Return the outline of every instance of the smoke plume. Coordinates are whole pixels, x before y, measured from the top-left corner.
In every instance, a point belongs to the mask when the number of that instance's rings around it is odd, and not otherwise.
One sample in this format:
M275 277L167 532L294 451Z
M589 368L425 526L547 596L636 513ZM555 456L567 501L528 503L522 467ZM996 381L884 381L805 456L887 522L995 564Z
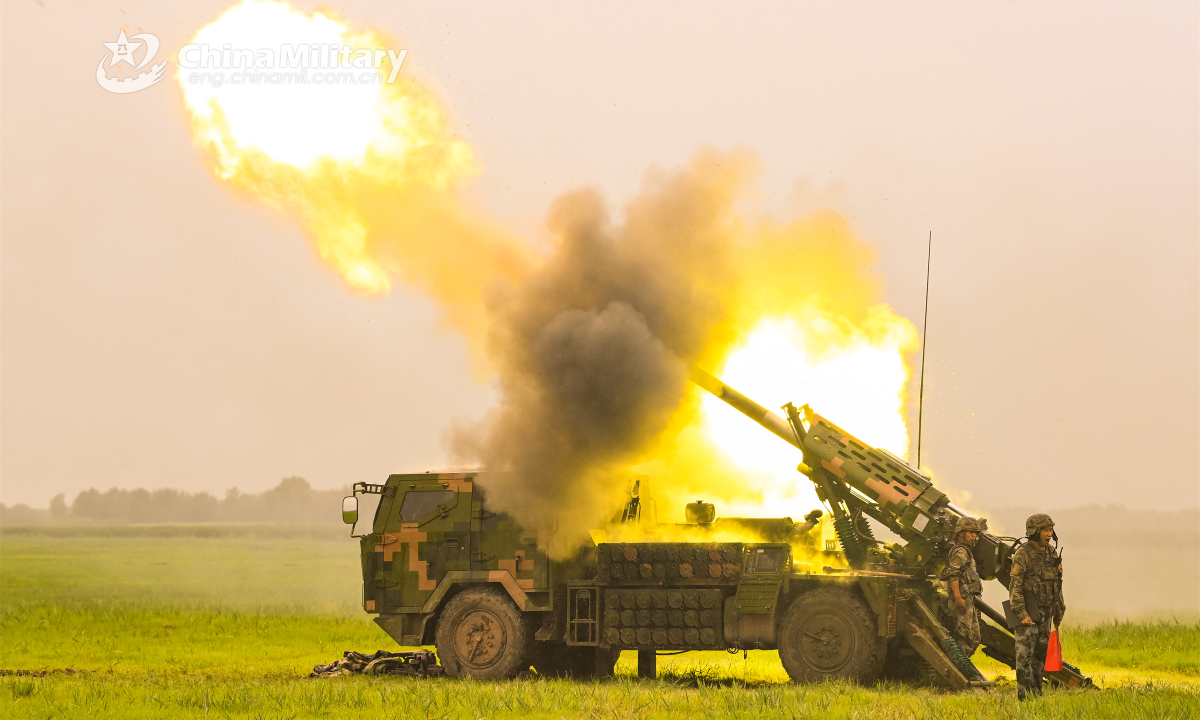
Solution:
M688 367L709 348L726 314L724 293L733 280L727 249L735 219L731 206L749 163L749 158L706 153L684 172L656 179L628 208L624 222L614 222L601 195L591 189L565 195L556 202L547 223L558 244L553 254L517 287L492 297L488 351L498 375L502 402L480 427L457 432L454 443L461 455L479 458L485 467L512 471L495 492L525 517L540 523L557 511L560 522L595 520L624 487L622 469L642 458L648 444L663 432L686 395Z
M864 343L881 346L895 359L911 326L877 303L881 287L867 272L873 259L869 248L852 237L843 218L828 212L786 223L750 210L757 161L749 152L702 151L681 171L651 171L643 189L616 217L596 190L570 192L555 202L546 222L556 244L544 253L460 201L460 185L478 170L471 147L457 136L437 95L407 73L393 84L328 87L303 85L272 90L234 85L203 87L187 82L179 76L194 135L215 176L245 196L280 210L303 229L319 259L339 275L350 291L367 295L389 292L397 280L433 299L446 326L465 336L481 377L496 382L501 402L480 424L452 429L450 445L463 463L505 472L490 483L490 506L541 528L557 517L564 547L617 510L631 468L651 469L664 487L744 500L758 492L729 461L697 436L698 397L685 378L692 362L718 372L728 354L765 319L791 320L810 332L805 347L817 353ZM217 47L251 38L364 48L396 46L374 31L354 31L330 12L306 14L280 2L246 1L198 32L196 40ZM903 382L891 399L893 417L903 402Z

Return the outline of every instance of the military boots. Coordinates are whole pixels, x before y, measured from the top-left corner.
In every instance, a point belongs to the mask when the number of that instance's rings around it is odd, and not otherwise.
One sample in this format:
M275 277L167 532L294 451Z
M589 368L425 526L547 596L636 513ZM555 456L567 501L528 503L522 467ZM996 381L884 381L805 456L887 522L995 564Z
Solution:
M1023 674L1018 673L1017 678L1017 697L1019 701L1031 700L1042 696L1042 688L1040 682L1024 677Z

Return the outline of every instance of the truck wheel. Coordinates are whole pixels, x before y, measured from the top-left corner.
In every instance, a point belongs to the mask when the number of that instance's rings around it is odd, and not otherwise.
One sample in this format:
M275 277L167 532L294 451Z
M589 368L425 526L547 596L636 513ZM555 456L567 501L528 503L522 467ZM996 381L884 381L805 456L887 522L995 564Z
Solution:
M529 646L532 635L523 620L521 613L508 596L494 589L485 587L474 587L462 591L446 604L437 625L435 642L438 656L450 677L468 676L479 679L499 679L513 676L526 668Z
M612 676L619 654L618 650L593 647L553 646L535 653L532 664L539 674L548 677L569 677L577 679Z
M801 595L786 611L780 623L778 646L782 664L794 682L815 682L833 679L846 679L862 683L874 681L882 666L886 644L878 635L876 618L861 598L847 590L827 587L813 590Z

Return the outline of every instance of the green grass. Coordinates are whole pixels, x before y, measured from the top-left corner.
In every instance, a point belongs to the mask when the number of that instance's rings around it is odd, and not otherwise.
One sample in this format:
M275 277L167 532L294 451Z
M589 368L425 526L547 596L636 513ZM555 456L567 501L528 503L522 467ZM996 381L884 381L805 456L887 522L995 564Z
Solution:
M1200 623L1110 623L1063 629L1068 658L1106 687L1103 692L1057 691L1035 704L1017 705L1007 669L977 654L976 660L986 675L1000 679L1001 687L991 694L955 694L891 684L865 688L842 684L791 686L774 652L751 652L748 658L722 653L696 653L660 658L660 681L638 681L632 652L621 658L614 680L575 682L537 678L503 683L352 677L304 680L314 664L334 661L345 650L395 649L360 609L356 542L319 531L207 527L127 533L94 529L84 533L3 532L0 536L0 714L6 718L310 718L650 717L993 718L1174 718L1200 715Z
M1134 669L1164 671L1200 679L1200 622L1160 621L1144 623L1122 622L1109 622L1086 628L1064 628L1062 635L1065 650L1098 665Z
M893 685L861 688L837 682L818 686L742 686L735 683L679 685L622 678L606 683L542 680L489 683L467 681L347 678L319 682L298 680L260 681L246 679L218 682L202 677L122 677L114 679L102 676L64 679L6 679L0 682L0 711L7 717L171 718L184 717L253 718L259 717L430 718L557 718L664 717L793 718L797 717L929 719L960 718L1194 718L1198 706L1196 693L1171 687L1139 686L1101 692L1057 692L1031 705L1019 705L1012 692L945 695Z
M205 535L174 534L169 527L138 527L139 535L116 534L121 528L87 528L92 534L55 536L5 530L0 537L0 599L6 611L15 607L118 605L123 607L191 609L303 614L331 614L364 618L360 604L361 580L357 542L349 538L346 530L321 540L325 528L306 534L295 528L258 528L256 533L243 526L202 526L193 530ZM261 534L266 529L277 530L278 535Z

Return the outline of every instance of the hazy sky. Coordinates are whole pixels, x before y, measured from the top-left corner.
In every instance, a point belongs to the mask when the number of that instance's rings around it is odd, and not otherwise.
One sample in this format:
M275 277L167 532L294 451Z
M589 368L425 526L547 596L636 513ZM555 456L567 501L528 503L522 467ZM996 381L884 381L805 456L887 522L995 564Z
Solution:
M927 232L934 240L923 458L944 486L980 505L1058 507L1095 503L1174 508L1200 505L1200 46L1196 2L814 3L414 3L392 1L335 3L345 19L380 29L410 51L404 67L434 84L484 168L467 192L470 201L523 235L537 236L549 203L563 191L594 184L617 206L637 190L649 166L680 167L702 146L751 148L763 158L762 203L782 215L830 206L848 215L857 235L877 246L888 302L921 326ZM156 34L171 54L227 5L222 2L3 0L0 309L0 501L44 505L53 494L114 486L257 491L299 474L319 487L381 480L390 472L427 470L447 462L443 435L452 420L480 418L495 398L474 380L463 341L439 329L430 302L402 288L383 298L356 298L319 262L295 226L268 208L238 200L210 174L191 142L180 90L172 80L132 95L111 95L96 84L95 68L122 27Z

